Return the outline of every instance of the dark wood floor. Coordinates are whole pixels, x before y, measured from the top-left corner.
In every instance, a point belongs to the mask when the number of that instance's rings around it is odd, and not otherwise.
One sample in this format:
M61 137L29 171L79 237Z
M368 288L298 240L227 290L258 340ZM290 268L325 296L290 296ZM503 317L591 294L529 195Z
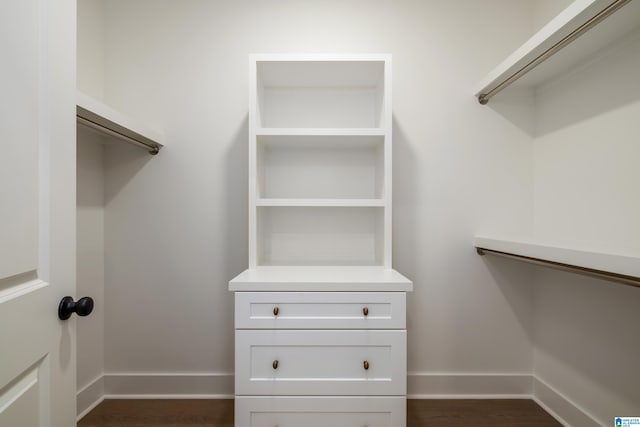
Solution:
M446 400L430 399L428 400L408 400L407 427L445 426L458 427L466 426L483 427L493 426L498 427L562 427L558 422L532 400L524 399L486 400Z
M233 400L105 400L79 422L77 427L147 427L151 426L166 427L233 427ZM449 400L432 399L428 400L408 400L407 427L460 427L464 426L483 427L557 427L561 425L533 401L524 399L508 400Z

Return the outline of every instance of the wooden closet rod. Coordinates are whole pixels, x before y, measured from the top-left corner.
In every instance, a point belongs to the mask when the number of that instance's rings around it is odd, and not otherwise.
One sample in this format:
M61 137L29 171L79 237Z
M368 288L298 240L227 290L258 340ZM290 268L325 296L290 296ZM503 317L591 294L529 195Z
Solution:
M640 277L633 276L595 269L543 259L488 249L480 247L476 247L477 253L481 255L489 254L503 257L511 259L519 260L534 264L571 272L592 276L636 287L640 287Z
M632 0L615 0L593 17L549 48L503 81L495 87L486 93L480 94L478 97L479 104L486 105L491 98L553 55L595 26Z

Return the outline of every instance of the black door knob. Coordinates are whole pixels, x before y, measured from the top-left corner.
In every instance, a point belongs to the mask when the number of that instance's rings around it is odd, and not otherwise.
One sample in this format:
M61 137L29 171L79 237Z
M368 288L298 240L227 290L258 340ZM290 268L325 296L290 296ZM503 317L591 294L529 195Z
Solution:
M58 308L58 316L60 320L65 320L69 319L71 315L75 312L79 316L85 316L89 315L92 311L94 306L94 300L90 297L84 297L75 302L71 296L65 296L60 302Z

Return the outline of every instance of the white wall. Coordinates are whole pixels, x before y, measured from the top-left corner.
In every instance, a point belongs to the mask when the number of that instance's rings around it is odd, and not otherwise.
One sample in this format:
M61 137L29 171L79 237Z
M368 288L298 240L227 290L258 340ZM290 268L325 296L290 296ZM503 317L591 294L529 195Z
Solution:
M76 265L77 283L76 294L78 298L89 296L94 299L94 309L91 315L82 319L77 322L77 388L80 392L78 404L80 413L102 393L100 382L104 369L104 191L105 182L104 171L104 153L103 138L81 126L77 126L77 214L76 219L77 261Z
M77 88L84 93L89 94L95 99L102 100L104 96L104 37L105 33L104 22L104 2L101 0L77 0Z
M640 171L638 167L640 123L637 119L640 112L640 87L637 80L640 69L640 33L636 33L634 37L606 52L579 71L544 88L537 95L537 137L534 144L535 192L535 234L540 238L555 244L576 245L581 248L614 253L640 255L640 203L636 194L640 180Z
M493 111L479 106L472 95L473 86L489 69L530 35L532 2L507 0L446 2L432 1L187 1L105 1L104 101L165 131L168 144L155 159L134 148L106 153L105 369L114 392L148 392L162 382L166 393L189 387L211 393L232 393L233 349L233 295L226 290L228 280L247 267L247 118L248 54L252 52L378 52L393 54L394 140L394 266L415 281L415 292L409 296L409 347L410 393L450 394L486 390L497 393L526 393L532 366L532 293L526 268L516 264L487 264L471 247L475 232L501 230L521 234L531 230L531 137ZM525 374L478 376L466 374Z
M601 54L576 72L543 88L536 96L536 138L534 142L534 235L541 241L589 250L640 256L640 175L639 160L640 110L640 32ZM534 372L539 379L589 414L601 425L611 425L614 416L640 413L640 376L637 365L640 343L636 326L640 323L640 289L577 275L540 269L535 276L535 343ZM589 425L579 417L574 419L573 425Z

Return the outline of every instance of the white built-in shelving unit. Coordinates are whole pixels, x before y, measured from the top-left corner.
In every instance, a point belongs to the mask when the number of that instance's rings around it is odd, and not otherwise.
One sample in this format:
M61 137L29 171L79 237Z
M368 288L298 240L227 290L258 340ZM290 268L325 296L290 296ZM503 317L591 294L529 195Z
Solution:
M250 127L249 229L250 241L249 268L273 265L363 265L391 268L391 173L386 173L391 167L391 136L390 71L387 57L376 55L344 56L300 55L290 56L254 55L251 71Z
M162 133L135 119L122 113L87 95L77 90L76 99L76 109L77 123L82 125L94 131L140 147L146 149L152 154L157 154L164 145L164 137Z
M576 0L497 66L478 84L475 94L483 105L493 96L500 96L499 92L508 88L525 89L535 91L556 80L568 75L628 39L640 37L640 0ZM543 242L519 241L477 236L474 243L480 255L493 254L537 264L591 275L640 287L640 258L618 254L610 254L572 248L559 247Z
M333 424L399 427L406 424L406 334L405 293L412 290L412 282L392 269L391 238L391 156L392 152L391 105L391 55L250 55L249 116L249 269L230 281L228 288L236 293L236 426L249 427L284 425L324 426Z

